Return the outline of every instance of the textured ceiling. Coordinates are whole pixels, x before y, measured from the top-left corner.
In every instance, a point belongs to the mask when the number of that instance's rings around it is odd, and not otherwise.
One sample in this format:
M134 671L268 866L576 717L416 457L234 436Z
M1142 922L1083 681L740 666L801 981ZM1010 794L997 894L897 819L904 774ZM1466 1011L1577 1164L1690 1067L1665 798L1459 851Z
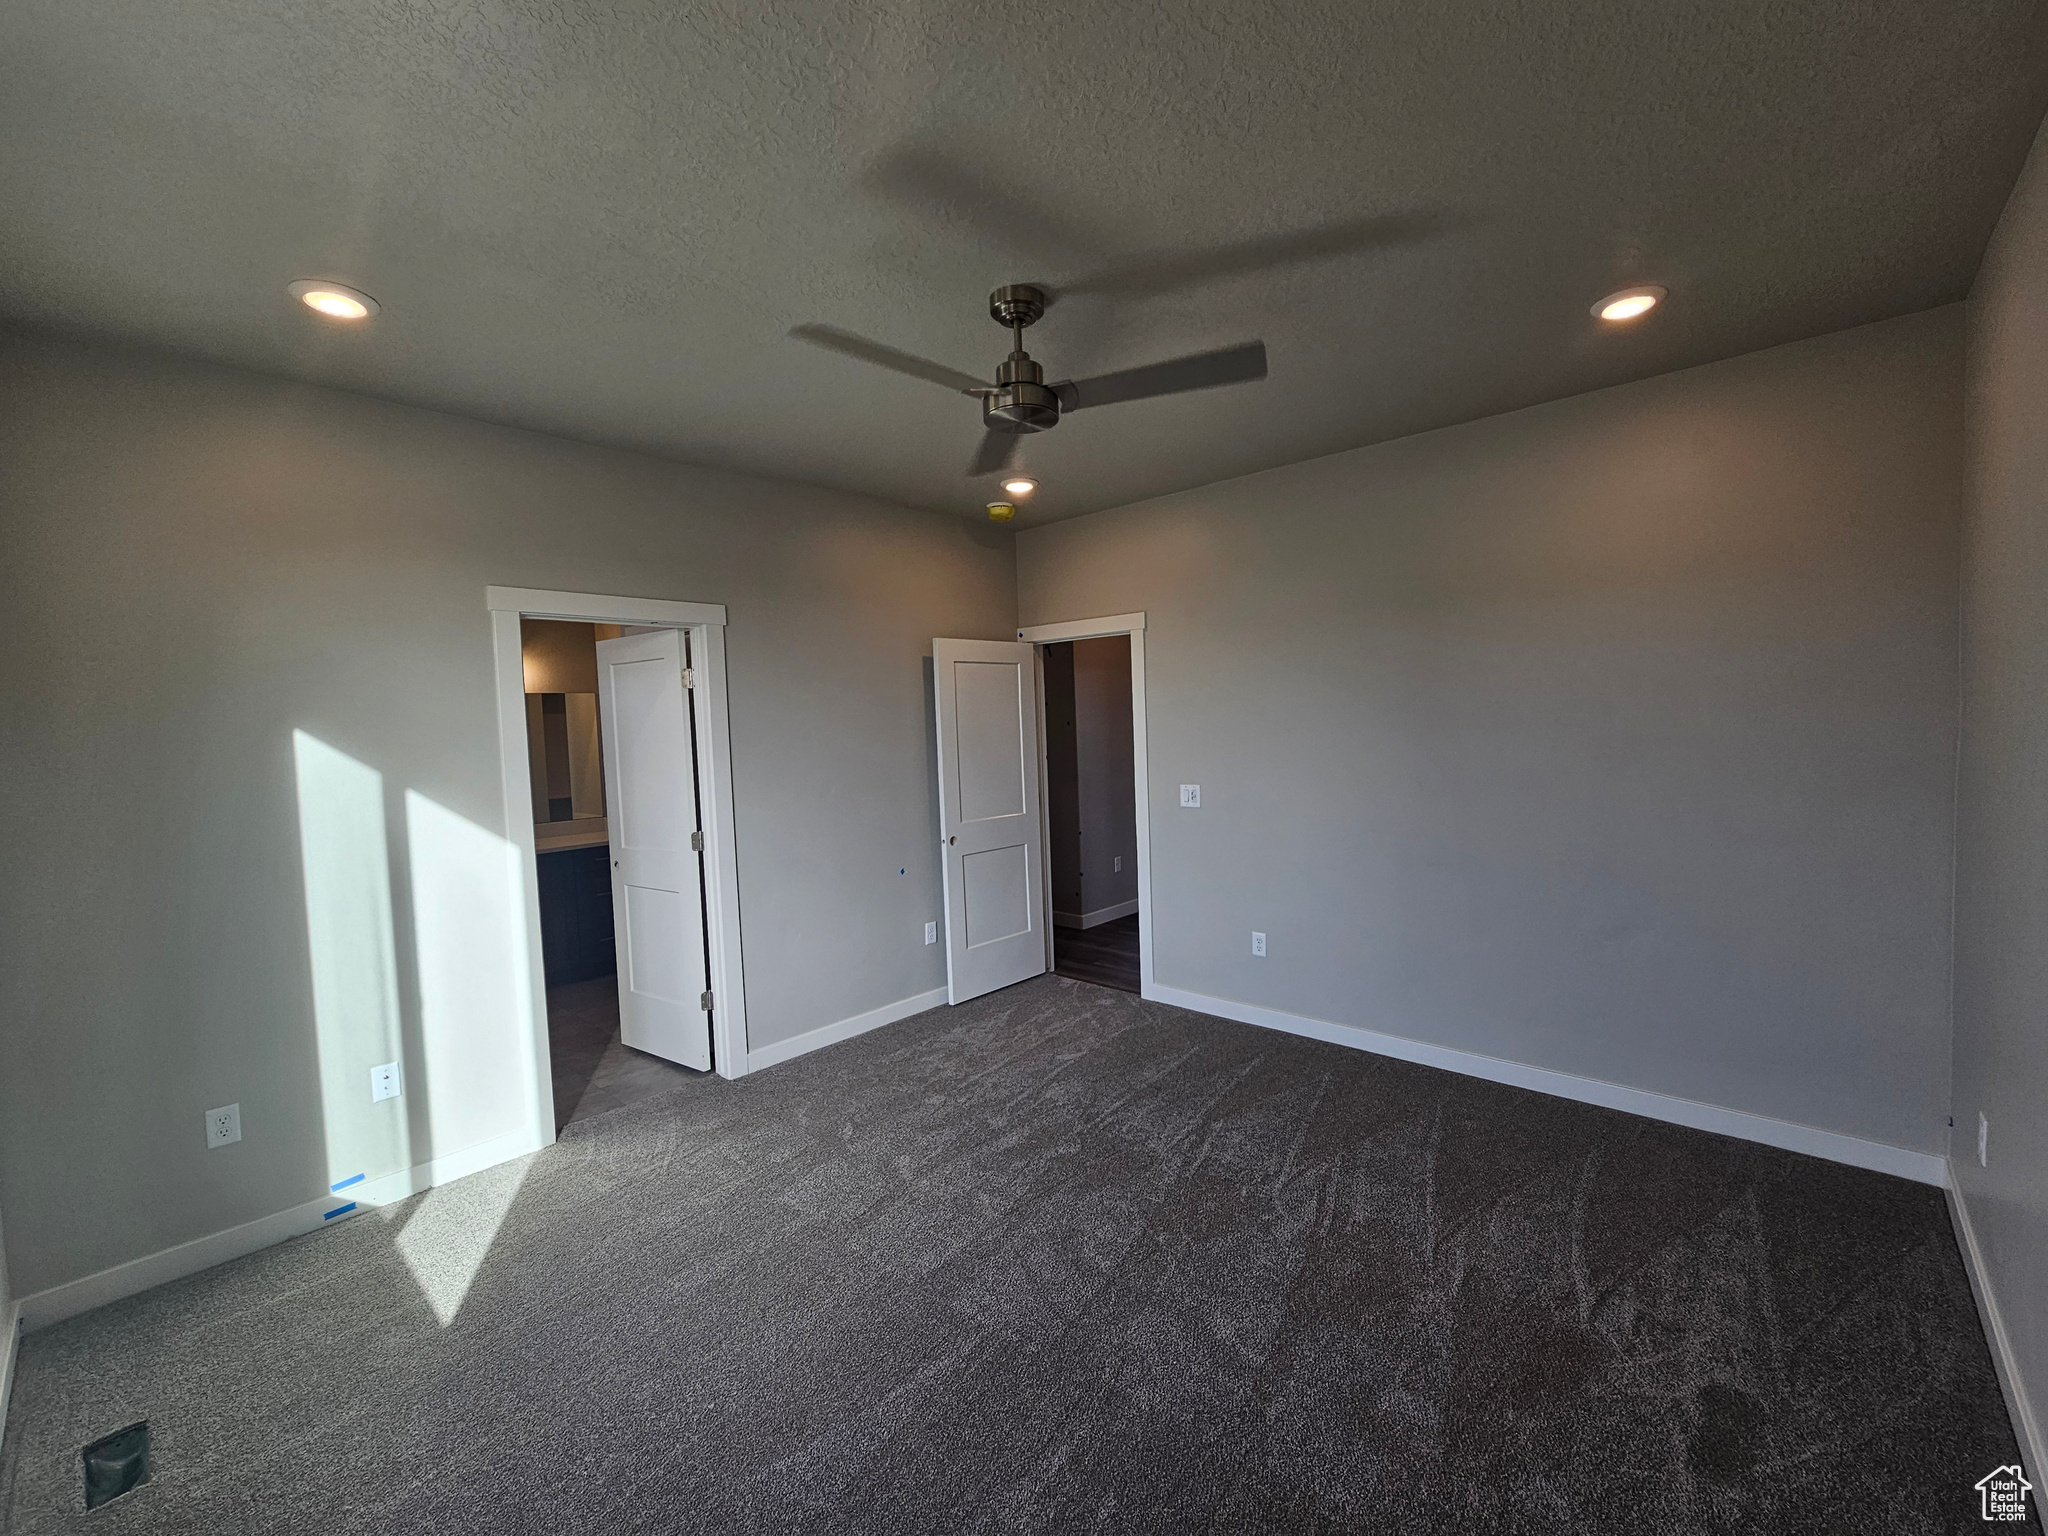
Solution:
M985 375L1007 349L984 304L997 282L1046 281L1061 295L1028 341L1056 378L1262 337L1271 349L1267 382L1083 413L1026 446L1045 488L1024 521L1066 516L1961 298L2048 98L2048 38L2038 6L2018 0L1734 0L1710 4L1474 0L843 4L413 0L10 0L0 12L0 305L18 321L120 337L476 416L975 515L990 485L963 477L979 432L976 403L788 340L791 325L822 321ZM385 306L369 328L345 333L296 308L283 285L305 275L352 281ZM1642 279L1669 285L1671 303L1633 331L1603 330L1586 309L1604 291Z

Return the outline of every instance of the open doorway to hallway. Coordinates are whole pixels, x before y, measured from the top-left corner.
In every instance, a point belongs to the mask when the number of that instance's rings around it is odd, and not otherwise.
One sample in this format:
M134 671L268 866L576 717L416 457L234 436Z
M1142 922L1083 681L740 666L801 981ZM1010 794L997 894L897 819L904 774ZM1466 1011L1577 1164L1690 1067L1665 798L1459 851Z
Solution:
M1135 758L1133 729L1131 643L1127 633L1048 644L1042 647L1046 722L1046 816L1054 969L1059 975L1135 993L1141 990Z
M607 781L606 740L618 741L615 723L605 716L598 644L643 631L612 624L530 619L520 621L544 976L556 1129L671 1089L702 1076L682 1064L627 1044L622 1036L614 865L614 830ZM702 945L701 921L689 938Z

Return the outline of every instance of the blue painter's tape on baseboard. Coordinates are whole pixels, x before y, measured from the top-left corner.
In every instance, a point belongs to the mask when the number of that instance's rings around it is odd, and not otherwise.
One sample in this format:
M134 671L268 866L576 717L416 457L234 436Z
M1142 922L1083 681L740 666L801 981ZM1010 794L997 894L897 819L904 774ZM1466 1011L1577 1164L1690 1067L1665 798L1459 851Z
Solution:
M330 1186L331 1192L338 1192L351 1186L364 1181L366 1174L358 1173Z
M352 1201L324 1213L323 1220L330 1220L355 1209L357 1203Z

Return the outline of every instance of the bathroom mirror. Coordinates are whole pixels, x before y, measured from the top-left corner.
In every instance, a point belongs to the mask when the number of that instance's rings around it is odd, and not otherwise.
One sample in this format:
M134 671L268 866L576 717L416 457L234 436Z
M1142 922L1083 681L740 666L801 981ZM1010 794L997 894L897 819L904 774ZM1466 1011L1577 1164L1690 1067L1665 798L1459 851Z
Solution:
M605 813L602 754L596 693L538 693L526 695L530 760L533 782L534 818L536 824L604 817Z

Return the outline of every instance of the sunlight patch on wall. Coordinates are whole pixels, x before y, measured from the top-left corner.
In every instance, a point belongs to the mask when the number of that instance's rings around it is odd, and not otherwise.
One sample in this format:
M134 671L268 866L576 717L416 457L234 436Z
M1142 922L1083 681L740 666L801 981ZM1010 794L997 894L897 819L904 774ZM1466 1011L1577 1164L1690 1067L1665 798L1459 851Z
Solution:
M370 1101L370 1069L403 1058L382 775L300 729L293 733L312 984L330 1185L347 1185L359 1177L373 1179L411 1166L404 1099Z
M431 1188L408 1216L395 1245L441 1326L446 1328L458 1314L522 1184L533 1157L529 1155L494 1166L456 1182Z
M539 1113L532 1026L530 967L522 879L517 851L511 843L410 789L405 796L411 890L418 964L426 1108L434 1156L444 1156L535 1123Z

